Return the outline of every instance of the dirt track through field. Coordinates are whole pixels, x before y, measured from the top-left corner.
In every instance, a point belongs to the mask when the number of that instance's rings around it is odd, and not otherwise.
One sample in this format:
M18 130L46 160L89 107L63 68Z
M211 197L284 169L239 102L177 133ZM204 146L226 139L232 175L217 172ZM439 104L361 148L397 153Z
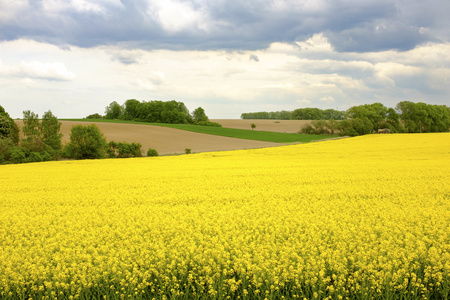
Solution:
M177 154L184 154L186 148L190 148L192 153L201 152L218 151L244 149L258 148L279 146L284 144L225 137L210 135L169 128L149 125L110 123L97 123L69 121L61 121L61 132L63 135L63 144L68 143L72 126L82 124L80 125L96 124L104 135L108 141L125 142L137 142L142 144L142 149L145 155L148 148L153 148L157 150L160 155ZM16 121L20 129L24 123L20 120Z

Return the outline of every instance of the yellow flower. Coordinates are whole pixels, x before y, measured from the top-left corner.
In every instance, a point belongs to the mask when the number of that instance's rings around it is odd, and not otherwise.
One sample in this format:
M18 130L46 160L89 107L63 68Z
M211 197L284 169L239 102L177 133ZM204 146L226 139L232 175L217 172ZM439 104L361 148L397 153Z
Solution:
M0 166L0 241L0 295L17 294L19 298L61 295L70 299L89 297L89 292L106 293L107 298L131 297L138 294L157 299L177 295L187 298L205 294L230 298L257 295L280 297L286 290L296 297L302 297L301 290L315 290L315 299L333 293L332 298L351 298L368 290L378 297L387 290L425 295L429 292L438 295L449 279L450 265L448 230L450 226L450 154L450 134L374 135L316 143L261 149L206 153L184 156L114 160L67 161Z

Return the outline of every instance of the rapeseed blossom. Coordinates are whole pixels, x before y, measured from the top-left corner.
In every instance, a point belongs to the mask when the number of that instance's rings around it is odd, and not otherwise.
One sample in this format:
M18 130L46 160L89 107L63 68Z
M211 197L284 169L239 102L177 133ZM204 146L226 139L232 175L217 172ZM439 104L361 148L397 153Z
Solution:
M446 299L450 295L450 133L435 134L371 135L347 139L263 149L205 153L181 156L111 160L68 161L0 166L0 299L193 299L344 299L363 298Z

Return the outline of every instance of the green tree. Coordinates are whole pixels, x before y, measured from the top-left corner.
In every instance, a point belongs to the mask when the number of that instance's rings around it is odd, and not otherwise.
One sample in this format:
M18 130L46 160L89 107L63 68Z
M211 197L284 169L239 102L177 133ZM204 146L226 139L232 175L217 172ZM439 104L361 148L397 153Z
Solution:
M43 140L42 135L42 127L38 115L28 109L27 111L23 111L23 124L22 131L24 138L21 140L20 145L21 149L27 156L31 154L31 152L40 152L46 150L46 146Z
M10 161L11 157L10 156L10 149L11 149L15 146L16 146L13 142L11 138L0 138L0 164L6 163L6 162Z
M318 120L323 119L323 115L322 111L318 108L300 108L302 109L297 109L292 112L291 118L294 120Z
M242 113L241 116L242 119L270 119L270 115L269 112L252 112L250 113Z
M0 139L10 139L12 143L17 144L19 140L19 130L16 123L11 119L7 113L0 113Z
M41 127L41 134L43 142L48 146L57 151L61 150L62 146L62 142L61 140L63 136L60 132L61 124L58 120L52 113L50 110L44 113L42 120Z
M278 112L276 119L283 120L290 120L291 118L292 112L283 110L283 111Z
M105 109L105 118L108 119L119 119L122 113L122 108L116 101L112 101Z
M10 139L12 143L17 144L19 141L19 129L17 125L1 105L0 106L0 139Z
M448 132L450 129L450 107L448 107L444 105L429 105L429 113L430 117L432 120L432 124L430 130L432 132Z
M183 124L192 123L192 117L189 112L184 103L173 100L171 101L163 102L162 106L163 108L161 115L161 121L164 123Z
M395 108L399 115L401 122L404 127L406 132L446 132L450 130L450 108L444 105L432 105L424 103L415 103L408 101L402 101L397 104Z
M345 112L332 109L325 109L327 110L323 110L322 113L323 119L328 120L343 120L345 117Z
M152 157L159 156L159 155L156 149L150 148L149 148L147 152L147 156L150 157Z
M107 153L108 145L104 136L99 129L95 124L85 126L81 125L77 125L72 127L70 137L70 141L65 150L67 156L71 158L78 159L96 159L105 158Z
M364 124L368 121L372 123L372 127L371 131L376 130L384 126L381 125L385 122L387 115L388 109L384 105L380 103L375 103L371 104L367 104L358 106L354 106L347 110L347 117L354 119L361 119L353 124L363 124L360 122L362 119ZM356 130L359 131L361 130Z
M392 132L396 132L401 133L399 132L404 132L405 128L401 125L400 121L400 117L398 113L392 108L389 108L387 111L385 124L382 126L391 129Z
M25 111L23 111L23 125L22 130L24 137L23 141L34 142L41 139L41 125L37 114L34 113L29 110Z
M126 120L134 120L139 118L139 111L141 106L141 102L137 100L133 99L125 100L123 112L124 118Z
M62 147L62 135L60 131L61 124L51 111L45 112L41 122L36 114L28 110L23 112L23 119L24 125L22 129L25 138L22 140L20 145L27 156L28 157L34 152L43 154L46 158L49 153L57 158ZM32 159L31 161L37 161Z
M353 127L353 119L344 119L338 123L337 128L340 132L340 135L345 136L357 136L358 134L354 128Z
M256 128L256 124L254 123L253 123L250 125L252 130L254 130Z
M412 133L416 132L420 132L420 129L418 125L418 117L419 115L417 111L417 107L415 103L408 101L404 101L397 103L395 110L399 112L400 119L402 122L406 132Z
M202 107L198 107L198 108L194 110L192 116L195 123L202 122L208 122L209 120L209 119L206 114L203 108Z
M373 129L373 124L369 118L365 117L361 118L358 118L352 119L352 125L354 129L358 134L359 135L363 135L367 134L372 133Z

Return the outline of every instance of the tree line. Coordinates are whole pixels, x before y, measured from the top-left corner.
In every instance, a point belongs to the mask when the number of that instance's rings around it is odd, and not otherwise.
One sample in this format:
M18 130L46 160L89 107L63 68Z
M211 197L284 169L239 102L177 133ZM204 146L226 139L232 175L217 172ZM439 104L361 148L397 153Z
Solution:
M258 112L242 113L241 115L241 119L265 119L286 120L290 120L291 118L292 112L283 110L284 111L266 112Z
M380 103L367 104L351 107L345 113L345 118L340 121L334 119L324 120L315 120L308 126L302 129L300 133L317 134L332 134L337 133L350 136L362 135L376 132L380 129L388 129L389 132L396 133L418 133L441 132L446 132L450 131L450 107L443 105L433 105L420 102L416 103L408 101L401 101L393 108L389 108Z
M103 134L95 124L87 125L76 125L72 127L70 135L70 142L64 146L62 143L61 124L51 111L45 112L40 120L38 115L28 110L23 112L22 138L20 138L20 132L19 128L15 122L4 109L1 105L0 108L0 164L38 162L65 159L90 159L138 157L142 156L141 143L111 142L107 143L106 139ZM147 156L158 156L157 150L150 148L147 152Z
M263 112L259 112L241 113L241 119L266 119L289 120L343 120L345 117L345 111L340 111L332 109L327 109L323 110L318 108L302 108L292 111L287 111Z
M86 117L96 119L100 118L111 119L130 120L142 122L159 123L186 124L192 124L208 126L214 126L221 127L221 125L214 122L210 122L203 108L199 107L192 112L192 115L183 102L179 102L174 100L170 101L162 101L158 100L146 101L141 101L134 99L130 99L125 101L123 105L121 105L116 101L111 102L105 109L105 115L101 116L99 113Z

